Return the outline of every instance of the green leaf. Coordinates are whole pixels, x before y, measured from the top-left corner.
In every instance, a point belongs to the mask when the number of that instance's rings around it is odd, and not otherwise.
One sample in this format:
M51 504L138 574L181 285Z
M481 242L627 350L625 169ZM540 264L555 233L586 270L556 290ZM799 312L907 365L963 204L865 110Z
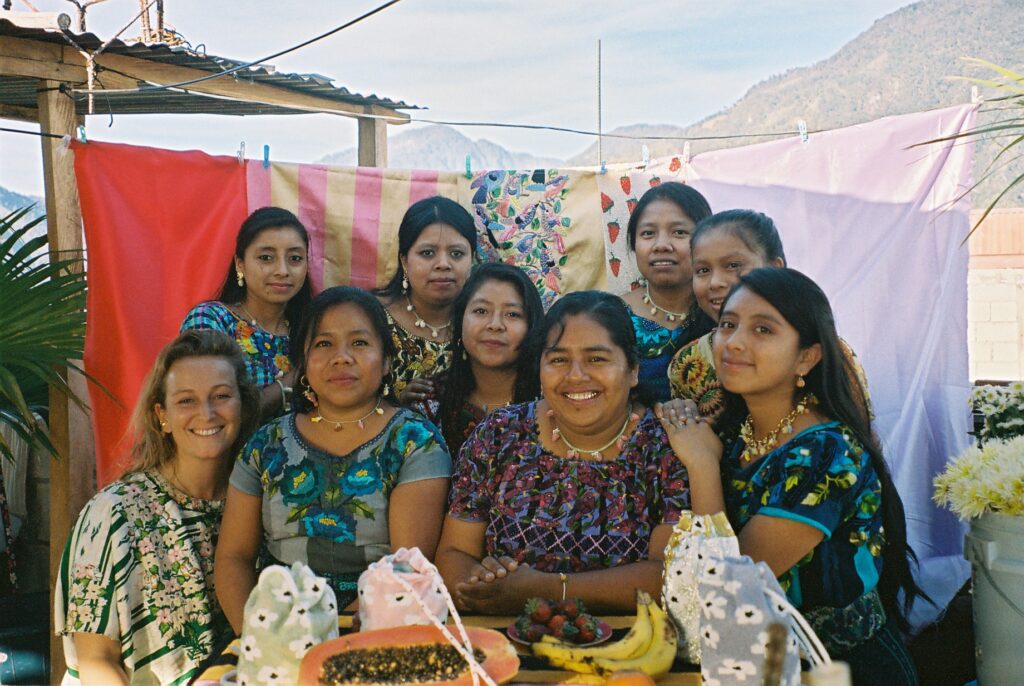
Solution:
M559 260L558 262L559 266L564 266L567 264L568 260L568 256L562 256Z

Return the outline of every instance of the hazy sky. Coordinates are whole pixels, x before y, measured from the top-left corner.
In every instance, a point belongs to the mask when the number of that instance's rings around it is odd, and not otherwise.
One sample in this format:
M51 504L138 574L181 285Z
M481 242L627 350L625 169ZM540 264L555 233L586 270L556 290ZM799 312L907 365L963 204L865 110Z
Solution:
M405 0L379 14L316 44L271 62L281 72L318 72L357 93L376 94L430 108L419 115L438 120L495 121L596 129L597 120L597 40L602 39L603 129L638 123L690 124L736 101L755 83L791 68L809 65L826 58L881 17L909 3L904 0L626 0L492 0ZM336 116L241 117L129 115L113 117L98 115L87 118L89 138L177 149L200 149L213 154L234 154L243 139L250 157L258 157L267 142L273 159L306 162L356 144L356 121ZM301 2L165 0L167 21L194 45L205 44L208 53L241 60L257 59L335 27L379 4L381 0L305 0ZM40 148L37 137L0 132L0 186L32 195L42 195ZM486 138L513 150L564 158L584 150L591 139L573 134L473 127L462 131L471 138ZM139 9L135 0L108 0L89 9L88 29L105 38L119 30ZM73 11L72 4L59 0L32 0L41 11ZM26 129L30 126L0 119L0 126ZM124 37L138 36L138 25L126 30ZM21 0L14 0L14 9L26 9ZM390 127L391 136L406 128Z

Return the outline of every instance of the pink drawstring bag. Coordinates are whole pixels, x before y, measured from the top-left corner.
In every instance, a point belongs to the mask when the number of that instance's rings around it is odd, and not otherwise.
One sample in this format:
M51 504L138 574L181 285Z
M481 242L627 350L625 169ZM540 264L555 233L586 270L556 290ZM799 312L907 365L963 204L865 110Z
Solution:
M358 578L358 590L360 631L423 624L427 625L446 622L448 617L447 593L439 573L434 565L428 561L418 548L401 548L373 563Z

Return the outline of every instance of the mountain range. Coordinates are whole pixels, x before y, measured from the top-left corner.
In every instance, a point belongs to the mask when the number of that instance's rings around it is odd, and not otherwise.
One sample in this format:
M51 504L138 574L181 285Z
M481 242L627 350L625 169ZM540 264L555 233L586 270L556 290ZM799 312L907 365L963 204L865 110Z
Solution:
M811 131L849 126L879 118L965 103L971 99L971 84L956 77L990 78L992 74L968 64L963 57L976 57L1014 69L1024 62L1020 32L1024 22L1024 3L1020 0L923 0L886 15L831 56L813 65L791 69L755 85L736 103L696 123L632 124L608 132L636 136L665 136L691 140L691 154L748 144L752 139L699 140L703 137L779 131L797 133L797 120L804 120ZM596 142L564 162L511 151L484 139L474 141L447 126L430 126L397 133L388 138L390 167L465 170L465 154L471 154L473 168L529 168L553 166L592 166L596 159ZM682 140L629 140L606 138L603 142L603 154L608 163L636 161L643 142L653 158L678 153L682 148ZM974 205L984 205L1013 178L1024 173L1024 160L999 169L975 194ZM975 178L979 179L999 150L999 140L979 143L976 153ZM352 148L325 156L322 162L355 165L356 150ZM984 106L978 118L979 126L994 121L999 113L991 110L993 105ZM1024 205L1023 187L1003 204ZM983 90L982 94L993 98L999 93Z

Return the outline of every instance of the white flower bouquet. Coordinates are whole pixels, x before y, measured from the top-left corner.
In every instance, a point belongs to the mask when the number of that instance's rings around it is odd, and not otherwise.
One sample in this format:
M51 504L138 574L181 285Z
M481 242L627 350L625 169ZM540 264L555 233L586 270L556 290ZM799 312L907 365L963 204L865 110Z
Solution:
M991 385L976 387L971 394L970 403L974 410L983 416L985 422L977 434L980 441L999 440L1010 438L1024 434L1024 383L1016 382L1005 386L995 386Z
M950 463L944 472L934 479L934 501L941 506L946 506L962 520L968 520L989 512L1018 516L1024 514L1024 434L1008 439L987 440L982 446L970 446Z

